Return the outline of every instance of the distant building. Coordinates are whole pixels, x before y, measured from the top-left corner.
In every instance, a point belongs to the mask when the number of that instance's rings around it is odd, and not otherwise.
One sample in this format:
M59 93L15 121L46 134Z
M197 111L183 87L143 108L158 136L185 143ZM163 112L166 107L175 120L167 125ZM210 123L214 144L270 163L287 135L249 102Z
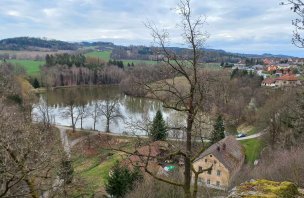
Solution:
M277 78L267 78L262 81L261 86L271 87L275 87L292 86L296 86L301 85L301 81L294 75L287 74Z
M291 67L290 64L286 63L287 64L279 64L277 65L278 69L289 69Z
M275 83L277 87L288 86L294 86L301 85L301 83L299 79L294 75L285 75L283 76L282 76L278 78L276 78L276 82Z
M279 68L277 66L273 65L269 66L265 69L269 72L273 72L277 70Z
M264 70L265 66L264 68L264 65L255 65L251 67L255 70Z
M276 79L274 78L267 78L263 80L261 84L262 86L271 87L275 87L276 86L275 82L276 84Z
M277 77L281 77L283 75L283 71L279 70L276 70L275 76Z
M266 73L262 70L257 70L256 72L258 76L262 76L264 80L265 79L267 78L270 77L270 74Z
M274 61L270 59L267 58L263 60L263 63L266 65L270 65L274 63Z
M158 171L161 167L160 163L161 164L163 162L158 161L158 157L159 158L163 156L168 152L169 148L170 147L168 143L164 141L156 141L150 144L137 148L133 155L128 156L128 158L121 163L127 166L131 169L135 166L140 167L144 172L144 168L146 164L147 162L149 170Z
M237 63L233 65L235 66L232 67L232 69L238 69L243 70L247 68L246 65L247 64Z
M204 152L195 160L193 165L195 170L200 171L198 170L209 168L212 164L213 166L211 171L200 174L198 180L200 185L205 185L208 187L220 189L227 189L229 186L232 179L241 168L244 162L245 156L245 150L243 146L233 136L229 136L218 142L214 144L210 147Z

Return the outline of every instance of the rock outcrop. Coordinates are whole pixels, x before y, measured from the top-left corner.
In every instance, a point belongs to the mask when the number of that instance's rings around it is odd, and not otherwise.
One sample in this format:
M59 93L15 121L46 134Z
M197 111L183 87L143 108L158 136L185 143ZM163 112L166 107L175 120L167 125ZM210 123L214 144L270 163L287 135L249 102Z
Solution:
M229 193L229 198L283 198L297 198L304 197L303 191L299 189L296 185L291 182L277 182L266 180L251 180L250 182L246 182L232 189Z

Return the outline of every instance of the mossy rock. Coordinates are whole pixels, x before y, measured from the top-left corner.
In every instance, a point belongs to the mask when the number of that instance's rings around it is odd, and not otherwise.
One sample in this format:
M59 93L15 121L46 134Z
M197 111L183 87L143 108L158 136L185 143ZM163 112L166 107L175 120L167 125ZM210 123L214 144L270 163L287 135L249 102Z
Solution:
M266 180L252 180L252 181L244 183L232 190L229 197L234 198L263 198L261 197L270 198L289 198L296 197L300 194L296 185L290 182L277 182Z

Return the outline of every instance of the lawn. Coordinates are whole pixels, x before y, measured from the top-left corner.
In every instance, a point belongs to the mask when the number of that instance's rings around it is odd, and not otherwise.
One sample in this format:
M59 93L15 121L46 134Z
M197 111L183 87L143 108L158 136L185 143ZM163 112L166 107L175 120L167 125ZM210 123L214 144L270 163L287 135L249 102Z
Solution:
M255 139L243 140L239 142L245 147L246 162L250 164L253 164L255 160L259 158L260 153L263 147L263 141L257 138Z
M121 156L117 153L111 156L106 156L108 152L104 151L101 155L95 155L90 157L88 156L84 158L79 158L74 161L74 168L76 175L80 176L81 178L85 180L86 186L87 191L91 192L95 192L99 191L104 188L105 182L108 176L109 172L111 168L116 162L117 161L121 160Z
M114 151L110 149L106 149L110 141L112 146L117 146L123 149L130 150L134 148L134 144L130 143L128 138L118 138L110 136L105 135L101 137L96 136L96 138L92 138L90 144L86 141L83 142L74 147L72 152L73 164L75 175L76 180L79 180L83 182L84 189L80 190L89 193L103 192L108 175L110 170L115 163L122 160L122 156L124 153Z
M32 75L37 75L40 71L40 66L45 64L45 62L43 61L27 60L22 60L10 59L12 60L8 60L8 62L13 63L17 65L19 65L24 68L29 75L34 76Z
M109 61L110 59L110 58L112 51L108 50L109 51L93 51L85 54L85 56L92 57L100 58L106 61Z

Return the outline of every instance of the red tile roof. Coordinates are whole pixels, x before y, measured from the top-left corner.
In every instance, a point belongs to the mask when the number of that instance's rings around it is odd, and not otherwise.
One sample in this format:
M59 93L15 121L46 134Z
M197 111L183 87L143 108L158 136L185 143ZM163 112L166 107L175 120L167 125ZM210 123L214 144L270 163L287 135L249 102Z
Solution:
M267 78L263 80L262 83L263 84L272 84L276 82L276 79L274 78Z
M284 75L284 76L277 78L276 79L276 80L289 81L296 81L299 79L294 75Z

